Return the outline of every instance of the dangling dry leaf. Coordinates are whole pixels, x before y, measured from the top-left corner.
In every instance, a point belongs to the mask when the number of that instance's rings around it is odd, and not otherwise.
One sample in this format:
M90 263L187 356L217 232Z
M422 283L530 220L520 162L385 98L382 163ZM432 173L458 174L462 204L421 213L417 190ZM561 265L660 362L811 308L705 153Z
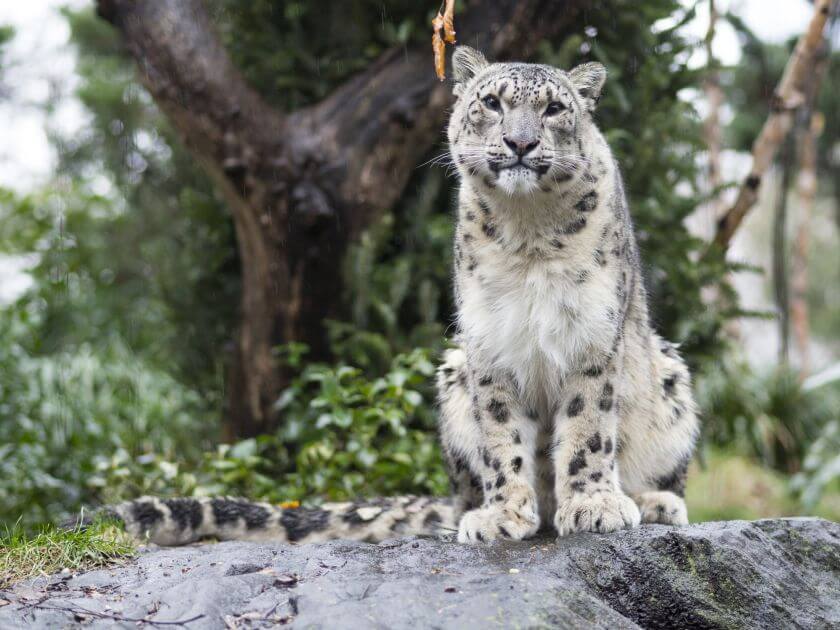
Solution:
M433 27L432 45L434 54L435 71L440 81L445 80L445 49L446 43L453 44L456 42L454 26L454 0L444 0L444 3L432 23Z
M454 0L445 0L445 8L443 16L444 38L445 42L451 44L455 44L456 40L454 26Z
M433 31L432 44L434 55L434 61L435 71L440 81L445 80L445 44L438 31L438 30Z

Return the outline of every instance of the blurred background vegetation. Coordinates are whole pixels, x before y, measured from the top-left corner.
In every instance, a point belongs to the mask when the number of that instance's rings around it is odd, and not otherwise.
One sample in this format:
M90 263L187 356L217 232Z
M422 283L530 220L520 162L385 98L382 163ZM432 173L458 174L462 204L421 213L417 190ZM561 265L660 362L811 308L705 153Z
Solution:
M49 126L57 161L49 180L27 192L0 189L0 255L27 261L28 288L0 306L0 522L32 525L58 519L82 507L150 493L176 495L227 493L275 501L341 499L363 495L447 492L447 481L435 440L433 367L452 323L450 256L454 180L442 168L424 164L444 150L440 144L417 166L402 198L335 263L345 278L338 319L323 322L332 352L328 360L313 361L301 342L276 348L276 361L294 376L275 404L280 420L275 431L240 441L221 443L225 376L240 290L237 242L226 204L141 84L118 32L86 6L62 12L76 56L74 95L84 108L85 128L71 134ZM537 60L567 68L590 58L606 63L610 77L598 115L625 175L644 258L655 323L665 336L679 343L694 372L704 421L703 443L688 486L692 520L812 513L840 520L840 386L836 381L807 390L795 360L756 366L731 324L749 327L760 315L740 306L730 279L743 265L698 257L707 244L685 221L720 191L707 189L703 167L702 90L710 65L695 62L703 41L686 35L684 26L708 7L670 0L608 0L581 13L565 38L540 42ZM303 2L208 0L213 20L237 66L268 102L286 112L316 102L387 49L427 41L433 3L410 1ZM839 360L840 314L838 246L840 159L840 62L831 53L818 107L827 120L819 145L819 200L829 221L814 228L809 309L814 343L824 350L824 364ZM726 149L747 152L768 112L768 100L793 44L764 44L734 15L727 15L744 42L740 65L719 67L730 115L724 130ZM10 28L0 31L0 99L4 99L3 44L16 36ZM44 101L48 121L58 103Z

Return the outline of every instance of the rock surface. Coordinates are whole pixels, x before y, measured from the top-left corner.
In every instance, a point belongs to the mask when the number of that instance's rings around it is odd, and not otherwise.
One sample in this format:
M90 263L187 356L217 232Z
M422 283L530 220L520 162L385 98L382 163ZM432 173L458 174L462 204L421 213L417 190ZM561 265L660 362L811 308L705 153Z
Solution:
M550 539L469 547L435 539L405 538L374 544L341 541L301 546L232 542L175 548L147 548L127 566L72 576L42 578L20 584L0 596L0 628L90 626L133 628L163 622L184 622L185 628L252 628L286 624L302 628L463 628L467 627L670 628L840 628L840 524L817 519L778 519L699 524L677 529L655 525L609 535L579 534L557 541Z

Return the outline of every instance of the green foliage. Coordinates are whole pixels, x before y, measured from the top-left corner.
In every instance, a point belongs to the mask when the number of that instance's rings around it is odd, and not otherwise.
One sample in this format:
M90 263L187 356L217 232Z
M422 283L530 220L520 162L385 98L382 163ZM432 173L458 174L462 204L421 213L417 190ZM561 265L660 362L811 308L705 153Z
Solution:
M168 458L196 456L209 445L206 412L200 397L158 370L152 369L116 339L98 354L88 347L43 357L32 356L27 350L28 340L39 327L26 309L4 311L0 324L0 434L0 521L13 522L20 517L26 525L42 522L52 522L85 504L98 503L98 492L94 477L97 461L121 449L135 457L150 451L164 453Z
M355 0L351 2L331 2L323 0L278 3L271 0L255 0L243 3L236 0L214 0L215 16L232 57L253 85L271 102L287 110L296 109L323 98L340 82L364 68L389 47L403 45L410 41L427 40L432 16L437 7L413 0Z
M320 495L336 499L398 493L442 493L446 488L446 477L434 435L434 420L430 382L435 369L426 351L416 350L409 354L397 355L387 373L378 378L366 379L359 369L344 366L332 367L310 363L276 403L286 420L280 432L280 440L286 445L298 445L292 453L295 463L294 470L287 478L291 489L299 488L301 493L292 498Z
M420 350L397 356L384 375L367 379L360 369L342 365L336 367L312 363L306 365L277 402L287 421L276 435L267 435L230 445L221 445L192 462L180 456L176 462L150 452L137 457L119 449L112 457L97 459L96 473L88 483L103 489L102 499L111 502L148 493L179 496L229 494L277 502L299 500L311 503L324 499L343 500L357 497L413 493L440 494L446 490L447 479L434 435L434 419L431 415L429 381L434 369L427 352Z
M796 373L786 368L778 368L764 375L730 359L710 368L696 378L696 393L703 417L703 444L742 455L764 466L791 476L786 486L788 494L786 513L794 513L803 509L827 514L832 508L820 505L821 499L827 495L837 497L840 483L840 385L826 386L814 391L803 390Z
M742 364L725 361L698 376L696 386L698 401L703 411L706 442L722 447L732 448L755 457L766 465L786 473L799 472L810 445L830 423L838 418L837 407L820 394L803 391L794 372L780 368L766 375L759 374Z
M440 493L446 489L446 477L434 435L430 381L434 369L426 350L396 356L387 372L370 379L358 368L301 363L302 350L294 347L283 353L286 361L302 370L277 403L287 420L278 434L212 448L212 424L199 396L143 362L115 340L106 353L95 355L89 348L45 357L31 357L21 343L0 344L0 431L5 436L0 448L0 521L12 522L20 517L26 525L57 520L85 505L108 503L147 494L188 496L195 495L231 494L275 501L336 499L387 494ZM11 311L2 331L5 339L25 338L33 330L24 312Z

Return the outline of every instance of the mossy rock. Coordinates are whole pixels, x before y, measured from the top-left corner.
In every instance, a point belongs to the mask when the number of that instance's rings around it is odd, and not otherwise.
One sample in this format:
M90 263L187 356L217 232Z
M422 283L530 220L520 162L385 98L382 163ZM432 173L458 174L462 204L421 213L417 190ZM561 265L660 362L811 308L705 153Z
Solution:
M147 548L132 564L77 576L53 576L19 584L0 596L0 627L61 627L81 620L93 626L111 627L120 620L145 618L157 621L189 621L188 628L261 627L282 622L300 628L454 628L477 627L534 628L821 628L840 627L840 523L805 518L707 523L680 528L646 526L609 535L580 534L557 541L551 538L483 546L462 546L450 541L417 538L397 539L376 545L342 541L301 546L231 542L170 549Z

